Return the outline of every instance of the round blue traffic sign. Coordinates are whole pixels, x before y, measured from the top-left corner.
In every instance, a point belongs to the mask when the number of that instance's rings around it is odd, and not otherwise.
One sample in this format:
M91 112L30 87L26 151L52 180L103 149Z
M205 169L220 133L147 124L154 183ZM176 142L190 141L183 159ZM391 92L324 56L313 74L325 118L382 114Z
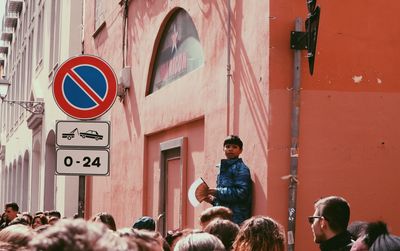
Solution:
M117 89L117 79L111 67L103 60L97 57L89 55L83 55L71 58L66 61L60 66L55 75L53 82L53 95L57 104L62 111L73 118L85 120L86 119L93 119L102 115L110 109L116 99Z

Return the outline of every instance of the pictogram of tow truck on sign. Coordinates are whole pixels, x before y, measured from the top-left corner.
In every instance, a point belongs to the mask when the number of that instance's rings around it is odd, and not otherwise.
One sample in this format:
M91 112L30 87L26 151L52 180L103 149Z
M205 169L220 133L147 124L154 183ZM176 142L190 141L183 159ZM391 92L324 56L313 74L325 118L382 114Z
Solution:
M76 128L70 132L64 133L62 133L62 138L66 138L66 139L70 140L73 138L75 138L75 135L78 135L83 138L88 138L97 140L101 140L103 139L103 135L100 135L97 131L93 130L88 130L85 132L80 132L79 133L78 128Z
M110 144L110 123L106 121L60 121L62 120L56 122L56 147L61 148L67 147L68 148L87 148L91 147L98 148L108 148Z

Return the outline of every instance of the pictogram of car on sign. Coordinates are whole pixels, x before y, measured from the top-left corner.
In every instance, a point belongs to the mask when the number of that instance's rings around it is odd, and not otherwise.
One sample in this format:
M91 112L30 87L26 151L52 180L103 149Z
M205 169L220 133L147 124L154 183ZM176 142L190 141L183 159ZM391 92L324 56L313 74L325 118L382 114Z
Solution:
M83 138L93 138L91 139L99 140L103 139L103 135L99 135L97 131L93 130L87 130L89 131L79 133L79 135Z

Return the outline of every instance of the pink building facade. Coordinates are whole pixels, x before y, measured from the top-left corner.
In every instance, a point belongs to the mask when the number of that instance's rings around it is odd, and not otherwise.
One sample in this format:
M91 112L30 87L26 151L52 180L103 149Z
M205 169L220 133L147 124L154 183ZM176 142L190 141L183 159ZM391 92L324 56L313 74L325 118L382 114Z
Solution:
M400 35L393 25L400 20L391 11L400 5L394 0L386 1L384 10L376 1L319 1L322 10L314 75L309 76L306 53L302 53L299 136L298 147L297 206L289 209L288 196L291 143L291 113L294 51L290 47L290 36L296 17L307 18L306 1L287 2L273 1L211 1L205 0L139 1L93 1L84 1L84 22L83 53L103 57L117 72L130 66L130 85L123 100L116 101L110 113L111 129L111 164L109 177L86 177L86 218L100 211L110 211L116 218L119 227L131 225L136 218L147 215L157 218L161 213L160 224L164 229L199 227L198 218L201 211L209 206L204 203L195 209L187 202L187 189L197 177L201 177L214 186L218 170L215 166L223 156L222 143L227 134L238 134L245 144L242 157L251 170L253 182L253 215L268 215L278 220L287 229L289 211L296 213L295 250L317 250L306 216L313 214L313 202L321 196L340 195L348 200L352 209L351 220L386 220L394 233L400 234L400 221L396 214L400 208L400 201L395 199L400 171L396 166L400 158L398 153L400 138L398 131L400 121L396 116L400 101L396 81L400 74L395 69L398 58Z

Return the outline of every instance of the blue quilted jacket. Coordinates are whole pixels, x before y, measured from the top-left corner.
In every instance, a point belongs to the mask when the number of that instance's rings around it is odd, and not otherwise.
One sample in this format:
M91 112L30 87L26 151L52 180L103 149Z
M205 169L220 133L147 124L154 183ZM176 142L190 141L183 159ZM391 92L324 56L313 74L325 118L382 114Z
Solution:
M252 195L252 182L249 168L244 164L241 158L235 159L225 159L221 160L220 168L220 172L217 178L217 191L216 198L213 204L216 206L224 206L230 208L233 212L233 221L238 224L240 224L251 216Z

